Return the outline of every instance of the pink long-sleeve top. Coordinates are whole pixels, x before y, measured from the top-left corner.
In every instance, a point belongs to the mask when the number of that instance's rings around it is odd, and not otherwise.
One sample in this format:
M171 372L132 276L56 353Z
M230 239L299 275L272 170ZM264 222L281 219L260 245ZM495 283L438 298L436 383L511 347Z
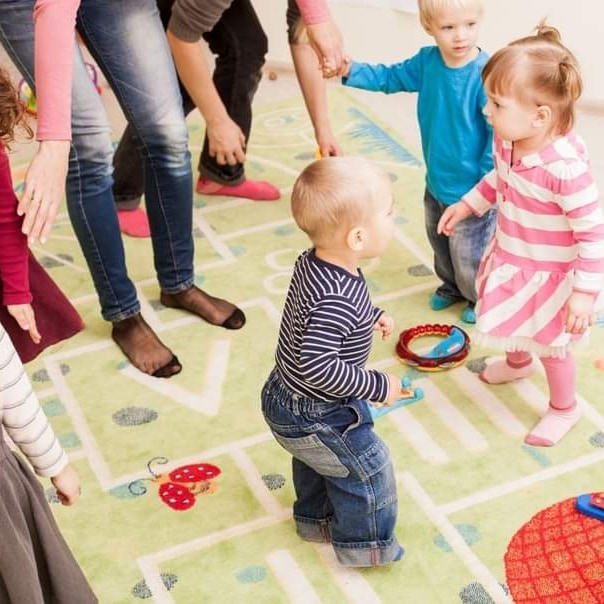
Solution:
M38 113L37 139L41 141L46 140L69 140L71 136L71 90L73 69L76 15L81 0L37 0L34 9L35 39L35 72ZM329 20L330 16L326 0L297 0L303 20L308 26Z
M27 238L21 231L23 217L17 215L17 208L18 202L13 189L9 161L4 146L0 141L0 277L2 284L2 305L27 304L32 301L29 284L28 259L28 251Z
M494 147L495 169L484 177L463 199L480 216L496 203L498 208L497 230L495 236L498 248L509 257L534 269L562 271L574 271L573 289L598 295L604 288L604 219L596 185L592 176L586 149L582 139L574 133L569 133L539 152L527 155L517 162L512 162L512 144L495 136Z

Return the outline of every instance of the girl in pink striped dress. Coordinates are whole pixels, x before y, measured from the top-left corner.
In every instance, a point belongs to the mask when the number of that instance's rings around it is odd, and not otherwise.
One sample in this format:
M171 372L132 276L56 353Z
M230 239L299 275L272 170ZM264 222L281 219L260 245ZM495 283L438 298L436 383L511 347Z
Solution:
M584 143L572 130L575 104L581 93L582 83L577 61L569 50L562 45L558 31L541 23L535 35L517 40L495 54L484 67L483 79L488 98L484 111L495 132L495 168L460 202L448 207L438 225L439 232L450 235L457 223L473 213L480 216L497 203L498 218L495 236L485 253L477 277L477 341L483 345L504 348L507 359L489 364L480 377L491 385L528 377L535 369L534 355L539 357L545 369L550 395L549 410L525 439L526 443L537 446L555 445L582 416L576 398L576 364L568 348L572 341L582 339L594 321L594 305L599 293L604 289L604 219Z

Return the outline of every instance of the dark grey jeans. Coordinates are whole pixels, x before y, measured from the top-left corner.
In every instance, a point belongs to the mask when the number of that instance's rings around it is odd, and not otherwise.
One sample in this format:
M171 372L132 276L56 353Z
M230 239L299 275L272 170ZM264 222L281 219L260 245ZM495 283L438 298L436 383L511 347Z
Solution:
M241 129L248 141L252 123L252 101L261 77L261 72L268 46L267 39L250 0L234 0L211 31L202 35L216 57L213 79L219 95L230 117ZM139 205L144 189L144 172L141 152L142 145L134 128L128 125L114 154L114 195L118 209L134 209ZM224 185L235 185L245 180L244 165L220 165L210 156L208 140L206 135L199 160L198 169L202 177ZM164 26L168 25L174 0L156 0ZM185 115L194 109L195 105L182 84L180 85Z

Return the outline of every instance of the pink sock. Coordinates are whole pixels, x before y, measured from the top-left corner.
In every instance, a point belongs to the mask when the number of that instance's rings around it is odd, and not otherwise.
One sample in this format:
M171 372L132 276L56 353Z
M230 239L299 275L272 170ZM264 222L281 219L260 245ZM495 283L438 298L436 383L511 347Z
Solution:
M564 358L549 357L541 358L545 371L550 393L550 405L547 412L525 439L525 443L537 446L552 446L561 440L566 434L580 419L582 411L576 401L576 363L568 351Z
M547 412L525 438L525 443L535 446L552 446L558 443L580 419L582 415L582 410L579 405L575 402L573 406L562 410L552 407L551 402Z
M280 191L276 187L269 183L264 181L256 181L247 179L239 184L231 186L225 185L221 185L210 180L204 179L200 177L197 183L196 190L198 194L229 196L247 198L256 201L274 201L280 199Z
M528 377L534 372L534 366L531 353L523 352L510 352L506 353L506 359L489 364L483 372L478 376L485 382L491 384L500 384Z
M134 237L143 238L150 237L150 227L147 214L145 212L142 208L139 207L133 210L118 210L117 214L121 232L127 235Z

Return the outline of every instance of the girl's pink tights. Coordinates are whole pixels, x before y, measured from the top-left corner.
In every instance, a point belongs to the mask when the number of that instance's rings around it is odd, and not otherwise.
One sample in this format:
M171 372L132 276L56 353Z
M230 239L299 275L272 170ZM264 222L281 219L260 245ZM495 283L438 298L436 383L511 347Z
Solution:
M577 422L582 415L576 400L576 362L569 351L564 358L552 357L544 357L540 358L544 367L550 395L549 408L546 413L525 439L526 443L536 446L551 446L557 443ZM481 379L492 384L499 384L530 376L534 370L534 362L530 353L526 352L512 352L506 354L506 360L498 361L489 365L481 375Z

